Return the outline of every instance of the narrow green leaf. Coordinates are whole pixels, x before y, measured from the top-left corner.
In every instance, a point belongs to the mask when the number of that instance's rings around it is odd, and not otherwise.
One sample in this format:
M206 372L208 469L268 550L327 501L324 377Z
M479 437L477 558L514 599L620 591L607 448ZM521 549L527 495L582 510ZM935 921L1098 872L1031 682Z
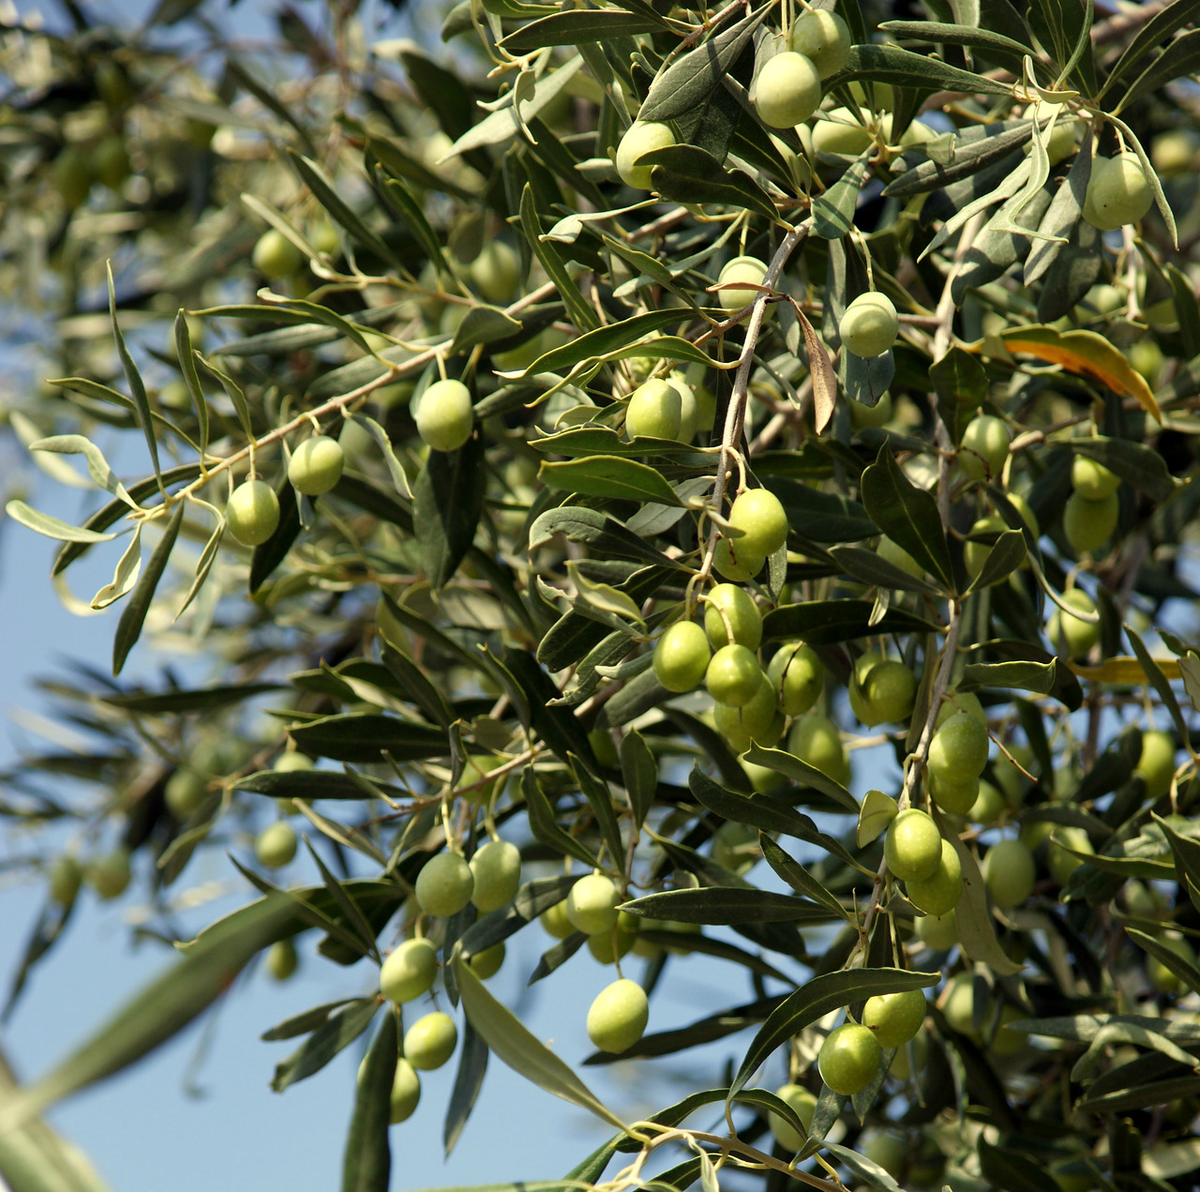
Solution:
M104 702L118 709L143 714L172 714L216 709L281 690L280 684L266 682L238 684L197 689L171 690L162 693L133 691L102 697Z
M444 1153L448 1156L455 1146L470 1115L482 1086L487 1067L489 1053L487 1045L468 1019L464 1023L455 1080L447 1108L443 1128Z
M457 954L453 963L465 1013L475 1029L485 1041L491 1052L512 1069L544 1090L587 1110L618 1129L628 1132L627 1128L616 1115L595 1097L570 1066L552 1052L524 1027L512 1013L492 996Z
M123 337L118 321L115 285L111 261L106 261L106 271L110 319L118 354L130 391L133 407L138 424L146 440L154 472L161 482L161 471L151 409L143 380Z
M391 1158L388 1136L391 1093L399 1051L397 1012L389 1007L380 1029L368 1049L358 1081L354 1108L346 1141L343 1165L342 1192L388 1192Z
M770 9L764 7L680 56L656 77L638 113L640 121L666 122L703 106L748 45L754 32L767 16Z
M14 1096L0 1113L0 1133L28 1121L52 1104L130 1066L188 1025L219 997L254 954L274 941L294 916L292 900L283 895L262 900L235 919L230 918L212 928L179 959L125 1003L87 1039L38 1082Z
M858 816L859 804L846 788L817 768L782 750L765 748L753 743L745 755L751 763L767 767L789 778L802 788L814 789L826 795L846 813Z
M542 265L566 306L575 325L582 331L590 330L598 326L598 319L595 311L584 299L553 244L542 237L542 230L531 185L526 184L520 199L520 219L524 237Z
M760 832L759 843L765 858L773 870L799 894L821 904L839 916L848 919L849 915L837 897L829 891L800 864L776 843L769 834Z
M300 748L311 754L345 762L380 762L385 752L397 761L411 761L448 756L449 744L444 730L418 722L390 715L346 713L328 716L289 728L289 732Z
M86 460L88 472L93 482L134 509L138 507L108 464L100 449L81 434L63 434L39 439L29 444L29 451L46 451L61 454L83 454Z
M129 513L129 506L119 499L110 502L84 522L83 530L100 535L95 541L109 541L113 536L100 533ZM67 540L56 556L51 572L52 577L59 575L75 560L87 552L92 542L89 538ZM175 467L162 474L161 481L162 488L169 488L177 483L193 481L199 474L199 467L195 463ZM159 478L150 477L128 486L128 493L135 503L139 504L160 491Z
M838 240L847 234L853 225L858 198L869 171L873 148L850 164L834 184L814 201L812 207L814 233L825 240Z
M556 534L561 534L571 541L588 544L601 557L613 556L637 560L659 567L673 567L683 571L688 569L661 552L605 511L584 506L567 505L545 511L535 520L529 531L529 547L531 551L546 544Z
M1095 460L1111 470L1136 489L1157 502L1163 501L1175 491L1177 484L1160 452L1145 444L1126 439L1097 436L1072 440L1071 448L1075 453Z
M991 1145L981 1136L977 1145L982 1174L993 1186L1006 1192L1045 1192L1047 1172L1044 1164L1038 1163L1008 1146L1003 1147Z
M592 771L591 767L573 754L569 754L569 763L580 789L590 806L610 855L616 859L626 855L626 845L623 839L612 796L606 783Z
M558 462L548 462L541 465L539 478L550 487L569 492L622 500L648 501L663 505L678 506L682 503L674 490L657 469L635 460L613 455L605 455Z
M710 153L694 145L675 145L644 154L639 162L652 168L651 176L654 188L664 199L697 203L719 204L756 213L773 222L780 219L775 205L765 190L742 170L728 169Z
M181 372L197 416L199 446L202 454L207 451L210 439L210 411L200 381L196 365L197 354L192 346L190 330L185 310L179 309L174 322L174 335L176 350Z
M113 675L119 674L132 648L140 636L143 625L182 525L185 502L179 501L136 587L122 612L114 638L113 651Z
M1155 661L1139 635L1129 624L1124 624L1125 633L1146 676L1166 708L1183 740L1189 739L1189 730L1173 688L1161 669Z
M678 922L698 923L709 925L736 925L759 922L783 922L816 923L844 917L844 912L840 907L834 912L815 903L786 894L763 890L732 887L702 887L695 889L670 890L651 894L622 904L621 909L636 916Z
M20 524L40 534L62 542L90 544L114 540L118 535L102 533L89 529L74 526L56 517L34 509L19 499L11 499L6 503L5 510L9 517Z
M865 469L860 480L860 495L867 512L884 533L902 547L931 574L937 576L948 586L954 583L952 563L936 500L930 492L915 487L903 473L886 442L880 450L875 463Z
M852 47L847 65L824 84L827 90L857 79L931 91L950 91L972 96L979 94L1005 95L1011 92L1006 84L948 64L928 55L902 49L894 45L860 44Z
M595 854L581 841L570 835L559 825L555 811L538 781L533 767L528 767L521 775L521 786L531 829L537 838L563 856L572 856L590 868L599 868L599 861Z
M953 832L948 838L958 854L962 870L964 888L955 909L961 948L973 961L986 964L997 976L1008 976L1022 971L1024 966L1011 960L1001 947L996 936L987 899L986 885L974 854Z
M1200 30L1190 30L1170 42L1160 55L1153 59L1136 79L1131 83L1114 110L1118 114L1127 109L1148 92L1159 90L1178 79L1184 78L1200 71Z
M435 588L441 588L451 579L473 543L482 509L488 471L483 467L484 444L481 438L473 438L456 452L431 451L417 479L413 501L413 519L416 538L428 577Z
M658 763L643 737L636 730L632 729L625 733L621 741L619 754L624 784L633 810L635 832L639 831L654 803L658 782Z
M286 1019L258 1036L264 1041L279 1041L310 1033L328 1022L332 1014L361 999L345 998L316 1006Z
M813 843L845 863L854 866L858 865L841 843L835 838L819 831L811 819L788 804L769 795L742 795L716 783L696 766L689 775L689 789L701 804L725 819L747 824L765 832L778 832Z
M368 227L349 204L339 194L336 185L317 162L289 148L288 153L289 161L329 216L344 228L355 241L367 248L382 260L394 266L402 266L394 250Z
M968 592L982 591L1006 578L1026 561L1028 551L1023 531L1016 529L1007 529L994 536L994 544L986 556L978 574L974 578L968 588ZM980 535L968 535L971 541L986 541L994 535L990 532Z
M256 440L250 408L243 389L232 377L203 357L197 355L196 360L220 382L234 407L243 433L248 440Z
M900 174L885 186L884 195L901 199L941 189L963 179L968 178L1020 151L1033 134L1032 121L1022 121L1015 124L992 124L952 135L948 152L929 157Z
M562 11L538 19L507 35L500 43L506 51L520 55L552 45L575 46L584 42L607 41L614 38L656 32L670 27L667 22L652 12L637 14L617 9L595 9Z
M786 998L769 1016L751 1044L730 1086L730 1097L739 1092L753 1074L778 1047L806 1027L831 1012L872 996L932 987L940 981L941 973L911 972L893 968L867 968L822 974L814 977Z
M91 602L91 607L95 609L105 608L126 595L132 588L140 571L141 561L141 529L143 523L138 523L130 540L116 567L112 581L97 591Z
M962 45L986 51L991 56L1020 68L1024 56L1034 54L1033 48L1004 35L979 26L927 21L892 20L879 23L878 29L900 39L914 39L936 44Z
M378 1011L380 1003L379 997L373 994L352 1001L332 1015L327 1014L298 1049L276 1065L270 1087L278 1093L321 1070L366 1030ZM286 1038L291 1036L275 1034L273 1038Z
M1128 77L1148 53L1165 40L1195 21L1200 11L1200 0L1177 0L1159 10L1143 25L1123 48L1096 96L1096 103L1100 102L1111 87L1124 77Z

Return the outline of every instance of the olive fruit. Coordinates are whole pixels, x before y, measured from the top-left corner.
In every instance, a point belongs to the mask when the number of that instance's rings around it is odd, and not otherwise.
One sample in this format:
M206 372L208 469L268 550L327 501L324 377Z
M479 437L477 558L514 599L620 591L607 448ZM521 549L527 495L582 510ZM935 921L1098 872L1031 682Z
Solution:
M230 495L225 511L226 524L229 531L238 542L247 546L255 546L266 542L274 533L279 523L280 511L278 499L273 489L264 480L250 479L237 486Z
M1094 848L1085 829L1078 826L1064 826L1054 825L1051 838L1047 843L1046 862L1051 872L1060 885L1065 885L1077 868L1084 864L1084 860L1069 850L1090 854L1094 853Z
M823 687L823 668L819 657L812 648L800 642L781 647L772 658L767 671L768 677L777 689L779 705L786 716L798 716L812 709Z
M942 855L942 837L936 824L926 812L910 807L900 812L889 826L885 838L884 854L888 869L897 877L906 882L924 880L932 877L938 870Z
M568 916L566 900L549 906L538 918L544 929L555 939L565 939L572 935L576 930Z
M119 190L131 174L131 164L123 137L115 135L102 139L96 146L92 154L92 166L97 180L103 185L114 192Z
M705 684L709 693L717 703L738 707L749 703L759 691L763 677L762 669L754 652L745 646L736 643L721 647L712 656L705 673Z
M471 437L474 413L470 390L461 381L454 379L443 379L430 384L421 394L415 413L416 427L421 440L435 451L449 452L461 448Z
M978 1038L980 1033L975 1024L975 1012L974 977L968 973L957 973L949 982L941 1000L941 1012L947 1024L954 1030L969 1037Z
M1153 191L1140 160L1134 152L1124 152L1113 158L1094 157L1083 205L1083 218L1100 230L1109 231L1139 220L1148 212L1154 200Z
M53 179L65 206L72 210L80 206L87 200L95 176L91 161L90 154L75 146L68 145L60 151L54 160L52 168Z
M747 489L738 495L732 504L728 517L729 526L741 532L737 537L737 549L768 557L785 544L789 526L787 514L778 498L767 489Z
M682 401L678 389L666 381L658 379L652 379L643 383L630 395L626 408L625 428L630 438L647 437L676 440L681 437Z
M410 1063L405 1058L397 1058L389 1104L389 1124L398 1124L408 1119L416 1110L420 1097L420 1083L418 1075Z
M860 122L852 108L838 107L818 117L812 128L812 138L813 150L817 155L826 154L837 156L857 156L869 147L873 140L873 133Z
M589 952L598 963L611 965L630 951L636 938L636 921L632 916L622 913L618 917L618 924L612 930L587 937L586 944ZM627 930L625 925L631 921L635 930Z
M1112 492L1106 497L1096 501L1086 499L1076 490L1068 499L1063 510L1063 531L1069 545L1077 553L1089 553L1097 551L1109 540L1116 528L1119 514L1119 499L1116 492Z
M777 1089L775 1095L793 1110L806 1131L810 1128L816 1105L817 1098L809 1090L790 1082ZM807 1134L802 1135L777 1112L768 1111L768 1125L777 1143L786 1150L792 1152L800 1150L807 1142Z
M642 987L632 980L621 978L609 985L598 994L588 1010L586 1025L588 1037L597 1049L612 1054L622 1054L642 1038L648 1019L648 999Z
M762 634L762 615L752 597L743 588L731 583L723 583L715 586L706 596L704 622L707 639L713 648L717 649L733 642L754 650L759 646Z
M948 717L934 735L928 750L928 769L936 780L944 780L949 784L962 783L965 779L977 777L982 773L987 762L989 739L986 726L968 712L958 712Z
M703 679L710 664L711 652L709 641L704 629L695 621L680 621L670 626L659 639L653 654L653 669L660 684L670 692L683 693L696 688Z
M1147 797L1155 801L1168 793L1175 771L1175 743L1171 735L1160 730L1147 730L1142 735L1141 751L1134 772L1141 776L1145 784Z
M285 821L279 820L264 828L255 839L254 847L255 855L260 864L272 869L284 867L294 859L298 846L298 837L292 826Z
M851 703L856 715L863 724L869 727L884 723L899 723L907 720L912 713L918 685L917 677L910 667L897 660L883 660L870 667L863 678L851 687Z
M834 1092L841 1095L851 1095L866 1087L877 1072L881 1058L881 1047L870 1028L857 1023L845 1023L830 1032L821 1047L818 1057L818 1067L823 1081Z
M422 867L416 879L414 888L417 901L423 912L435 917L449 917L464 909L470 901L474 886L474 876L468 863L460 854L453 852L441 852L430 858Z
M519 888L521 875L521 856L519 848L509 841L493 840L484 845L475 852L470 861L470 869L473 876L472 903L480 913L487 913L505 906L515 898Z
M927 915L917 919L915 926L917 936L926 946L935 951L947 951L956 945L958 941L957 913L953 909L941 916Z
M285 278L296 272L304 261L303 253L295 244L274 227L264 233L256 243L252 252L252 265L266 280L275 280Z
M930 771L928 785L930 797L941 810L954 815L965 815L970 812L978 797L981 784L979 778L967 775L959 779L944 779L938 771Z
M388 999L399 1004L410 1002L422 996L432 987L437 971L437 955L433 945L426 939L410 939L399 944L384 961L380 973L380 991Z
M403 1057L418 1071L436 1070L444 1065L453 1053L457 1043L458 1033L454 1020L444 1012L434 1011L416 1020L406 1031L403 1040Z
M841 70L848 62L851 45L851 36L846 22L837 14L823 10L808 10L800 14L792 25L789 40L789 48L807 57L817 69L820 78L825 79Z
M1098 622L1084 620L1056 608L1047 623L1047 635L1055 648L1065 648L1065 652L1072 658L1084 657L1099 641L1100 627ZM1073 589L1063 594L1063 602L1072 608L1085 613L1095 614L1096 606L1089 594L1080 589Z
M472 262L469 270L471 279L478 293L489 302L503 304L512 300L516 292L520 278L519 259L514 249L507 243L501 240L489 239Z
M763 556L755 554L740 546L740 540L721 537L714 548L713 565L718 574L728 581L745 582L754 578L761 570L765 560Z
M647 165L637 165L638 161L644 154L676 144L675 135L669 126L663 123L635 121L622 137L616 152L615 165L620 178L630 187L643 190L651 189L651 167Z
M827 717L816 713L810 713L796 722L791 731L788 742L788 751L795 756L844 786L849 783L851 770L849 757L837 726Z
M996 538L1010 528L998 514L988 514L977 519L973 524L963 545L963 554L965 567L970 578L975 579L981 572L985 563L993 548Z
M873 358L889 350L897 340L899 324L898 314L890 298L876 290L857 296L847 307L839 323L839 334L844 348L855 356Z
M49 879L49 896L52 901L64 907L72 904L77 896L84 877L84 870L75 857L65 853L56 859L50 870Z
M1010 436L1007 424L1000 418L989 415L981 415L972 419L964 429L959 447L958 461L963 471L972 478L979 480L989 479L1000 474L1009 453Z
M1076 455L1072 461L1071 478L1073 490L1086 500L1093 501L1102 501L1117 490L1120 484L1120 477L1098 461L1082 455Z
M764 741L769 737L778 715L776 691L774 686L764 674L757 692L747 703L737 706L717 703L714 709L714 724L734 753L745 752L755 740Z
M587 935L593 935L612 930L618 920L618 906L621 901L621 894L615 883L605 875L595 872L582 877L572 886L566 901L566 914L572 926Z
M907 879L905 885L907 896L914 905L928 915L941 916L955 908L964 888L962 876L961 863L955 848L948 840L942 839L940 848L941 854L937 867L927 879Z
M207 781L204 776L196 770L181 765L175 769L167 780L164 789L164 801L172 816L181 823L186 822L208 799Z
M266 953L265 962L268 974L277 982L285 981L293 975L298 966L298 960L297 951L293 940L289 938L276 941Z
M927 1005L924 993L919 989L872 996L864 1004L861 1019L862 1024L872 1030L880 1046L885 1050L898 1048L916 1036L925 1018Z
M801 53L786 51L773 57L763 64L753 83L754 101L759 117L771 128L788 129L807 121L819 105L821 98L821 76L812 61Z
M722 268L717 279L718 285L730 287L718 291L717 298L723 309L730 313L738 312L752 302L760 292L756 287L763 285L768 266L758 258L750 256L739 256L726 263Z
M506 955L506 948L504 940L468 957L466 963L473 973L481 980L486 980L495 975L502 965Z
M345 461L343 449L334 438L323 435L315 435L302 441L293 452L288 468L288 479L297 491L308 496L320 495L331 490L341 478Z
M1015 839L1006 839L997 842L987 851L982 869L987 888L995 905L1002 909L1008 909L1024 903L1032 893L1036 873L1033 855L1027 844Z

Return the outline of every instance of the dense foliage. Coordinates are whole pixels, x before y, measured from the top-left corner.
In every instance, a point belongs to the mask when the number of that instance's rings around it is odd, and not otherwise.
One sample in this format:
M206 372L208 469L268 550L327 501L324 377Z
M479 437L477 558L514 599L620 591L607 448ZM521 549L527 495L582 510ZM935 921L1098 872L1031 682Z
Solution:
M390 1129L416 1108L422 1070L457 1063L444 1144L465 1130L490 1054L615 1130L561 1187L784 1187L981 1190L1185 1189L1200 1180L1200 970L1191 941L1200 931L1197 549L1200 347L1196 0L1101 13L1077 0L800 4L738 0L711 12L657 0L592 5L465 0L443 14L399 9L370 29L350 4L281 6L273 44L222 40L222 5L164 4L138 33L89 26L77 6L66 31L5 26L0 281L11 335L41 340L46 384L13 400L6 425L56 483L91 487L95 511L78 526L11 499L9 518L61 542L52 579L62 598L84 611L112 607L113 677L81 670L52 686L73 746L31 751L0 797L19 861L47 890L12 996L86 897L140 899L144 930L181 946L166 974L50 1073L0 1105L0 1173L17 1192L97 1187L37 1122L47 1105L135 1062L205 1012L259 952L279 980L295 969L297 942L346 971L344 1001L305 1009L267 1033L297 1048L274 1072L280 1091L355 1044L365 1050L345 1153L344 1189L387 1189ZM542 940L533 981L547 981L583 947L612 973L562 1030L590 1036L595 1062L674 1067L694 1091L636 1123L526 1029L485 984L517 932ZM244 881L245 905L186 941L177 927L198 852L228 850ZM720 968L725 1002L682 1030L656 1027L656 987L690 953ZM689 1065L689 1048L725 1039L726 1069ZM324 880L299 888L287 869L303 851ZM75 581L99 558L107 582L91 597Z

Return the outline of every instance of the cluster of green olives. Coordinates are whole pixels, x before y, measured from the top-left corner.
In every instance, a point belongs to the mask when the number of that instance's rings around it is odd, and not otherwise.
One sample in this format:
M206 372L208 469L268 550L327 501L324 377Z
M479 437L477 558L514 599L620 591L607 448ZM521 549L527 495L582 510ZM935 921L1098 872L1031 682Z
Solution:
M278 496L269 483L257 477L251 477L238 485L231 493L225 508L226 527L235 540L246 546L258 546L270 539L278 527L281 513ZM344 450L337 440L329 436L317 434L304 439L293 452L287 468L288 479L297 492L307 496L321 495L335 487L342 475L345 463Z
M792 128L811 119L822 101L823 81L843 68L849 59L851 42L848 26L839 15L825 11L805 11L796 18L788 34L777 41L778 52L762 61L751 84L750 95L757 114L767 127L780 130ZM652 189L652 166L641 163L645 154L677 144L676 133L668 123L635 120L619 141L613 162L623 183L639 191Z

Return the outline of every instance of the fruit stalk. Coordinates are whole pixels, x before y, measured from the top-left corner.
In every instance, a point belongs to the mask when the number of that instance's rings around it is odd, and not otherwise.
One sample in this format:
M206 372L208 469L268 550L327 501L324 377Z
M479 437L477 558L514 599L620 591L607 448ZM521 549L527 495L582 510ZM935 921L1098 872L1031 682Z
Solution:
M749 381L754 366L755 350L765 315L768 295L760 291L754 298L742 353L738 365L724 423L716 478L710 507L719 510L723 503L737 453L736 444L741 440L749 392ZM764 287L773 288L792 253L808 235L811 227L811 218L791 228L772 258L763 280ZM710 531L697 581L702 584L712 573L713 557L720 534L720 527L714 523Z

